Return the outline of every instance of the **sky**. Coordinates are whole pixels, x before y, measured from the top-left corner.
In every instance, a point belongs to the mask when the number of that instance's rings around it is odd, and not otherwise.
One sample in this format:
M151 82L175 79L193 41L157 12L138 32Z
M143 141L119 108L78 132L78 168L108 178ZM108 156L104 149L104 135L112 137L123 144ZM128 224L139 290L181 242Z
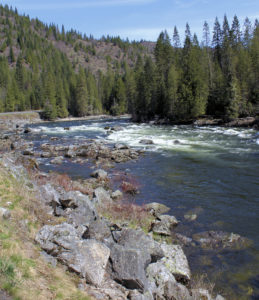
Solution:
M46 23L56 23L61 29L62 23L66 30L74 29L89 36L91 33L95 38L99 38L104 35L119 36L123 39L156 41L158 36L161 31L166 29L172 38L174 25L176 26L183 41L186 22L190 24L191 33L196 33L201 40L202 36L202 28L205 20L207 21L212 31L216 15L221 23L225 13L231 25L235 13L242 25L247 16L253 23L256 18L259 18L259 0L155 0L43 0L2 0L2 5L8 5L18 9L18 13L28 15L32 18L37 18Z

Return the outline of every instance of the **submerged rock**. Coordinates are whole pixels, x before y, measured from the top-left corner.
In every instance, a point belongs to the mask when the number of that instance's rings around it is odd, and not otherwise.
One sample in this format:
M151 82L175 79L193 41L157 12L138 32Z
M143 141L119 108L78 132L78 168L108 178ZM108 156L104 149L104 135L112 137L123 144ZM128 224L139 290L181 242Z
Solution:
M160 216L160 215L165 213L169 211L170 209L170 208L163 204L155 202L151 202L153 203L149 203L145 205L145 208L151 213L156 216Z
M143 139L139 141L140 144L149 145L150 145L154 144L153 140L149 139Z
M192 238L201 245L202 248L209 249L215 249L219 248L226 249L224 248L239 250L239 249L243 249L251 245L251 241L248 239L237 234L224 232L220 231L205 231L207 232L198 233L193 235Z

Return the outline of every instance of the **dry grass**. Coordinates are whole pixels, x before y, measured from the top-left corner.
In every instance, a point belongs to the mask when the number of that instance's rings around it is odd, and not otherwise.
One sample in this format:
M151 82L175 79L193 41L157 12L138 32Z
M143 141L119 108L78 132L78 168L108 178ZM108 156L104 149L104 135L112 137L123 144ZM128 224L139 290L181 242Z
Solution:
M113 222L119 224L123 224L127 223L129 227L136 228L140 227L146 232L150 232L151 223L155 218L146 210L144 206L140 206L129 202L124 202L123 200L118 202L108 203L98 207L98 212L103 216Z
M55 224L55 218L47 215L45 211L36 195L29 191L24 183L13 178L11 174L0 164L0 206L11 209L11 219L7 220L1 220L0 225L0 288L6 290L14 299L29 300L50 300L54 299L75 300L83 300L90 299L85 293L78 291L77 286L79 280L78 276L65 271L63 266L58 265L55 269L43 259L40 254L40 248L35 244L34 239L36 233L43 224Z
M211 282L206 274L203 274L201 275L192 276L191 284L191 288L194 290L199 290L199 289L203 290L207 290L211 296L212 295L214 290L215 284ZM202 298L199 296L194 294L193 297L194 300L199 300Z
M40 113L36 112L30 111L32 112L25 112L21 113L19 112L1 113L0 116L0 120L27 120L32 121L36 119L40 119L39 114Z

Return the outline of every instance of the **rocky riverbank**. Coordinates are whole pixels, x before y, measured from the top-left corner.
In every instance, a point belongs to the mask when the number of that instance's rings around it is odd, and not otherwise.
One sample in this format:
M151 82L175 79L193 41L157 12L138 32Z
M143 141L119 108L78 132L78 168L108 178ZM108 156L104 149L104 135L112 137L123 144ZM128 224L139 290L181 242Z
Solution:
M115 164L131 160L136 160L144 153L130 148L123 144L116 144L111 147L102 142L91 140L85 140L77 144L65 146L53 136L52 143L42 144L40 149L35 150L33 143L23 138L22 134L33 134L30 129L14 126L13 134L1 134L2 164L16 176L26 177L27 183L35 192L39 201L51 218L57 220L56 225L45 224L35 235L35 240L43 250L42 256L55 267L59 262L82 279L78 288L97 299L218 299L224 299L219 295L211 295L211 291L193 281L187 258L183 250L184 245L194 245L209 249L217 247L239 249L246 246L247 241L238 235L221 232L206 232L195 235L191 238L175 233L174 229L179 223L175 217L167 214L168 208L158 203L153 203L140 207L123 201L126 195L138 193L138 186L122 177L120 185L121 190L114 190L111 179L111 167ZM94 169L90 177L83 180L72 181L67 175L46 173L40 170L38 161L40 157L49 158L52 164L61 164L65 158L82 164L90 160ZM9 209L2 207L2 218L8 218ZM121 130L119 128L105 128L109 131ZM185 216L193 219L193 213Z
M258 130L259 128L259 117L250 117L238 118L230 120L226 120L222 118L215 118L212 116L205 116L196 119L190 120L177 121L177 122L169 120L170 119L162 119L156 118L153 120L141 120L141 122L149 122L150 124L159 125L186 125L205 126L215 126L234 127L253 128Z

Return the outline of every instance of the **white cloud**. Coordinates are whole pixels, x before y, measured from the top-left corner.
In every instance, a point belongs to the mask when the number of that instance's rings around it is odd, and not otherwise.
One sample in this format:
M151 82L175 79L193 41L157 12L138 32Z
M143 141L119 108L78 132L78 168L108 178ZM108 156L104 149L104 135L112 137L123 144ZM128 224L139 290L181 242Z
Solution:
M67 2L63 1L63 2L40 3L26 4L22 6L23 9L30 10L44 10L65 9L77 9L93 7L101 7L120 6L139 5L143 5L151 3L156 1L158 0L86 0L84 1L74 1L76 2L71 1Z

